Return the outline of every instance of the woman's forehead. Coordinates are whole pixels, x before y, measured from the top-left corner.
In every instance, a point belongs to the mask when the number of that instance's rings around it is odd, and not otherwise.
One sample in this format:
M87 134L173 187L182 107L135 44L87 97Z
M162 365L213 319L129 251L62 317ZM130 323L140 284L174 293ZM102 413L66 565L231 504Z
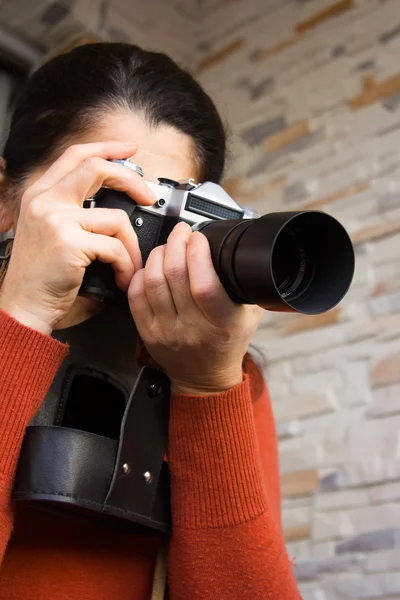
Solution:
M150 181L157 182L158 177L166 177L180 181L184 181L190 178L198 179L198 168L195 161L195 148L193 140L186 134L180 132L172 126L162 124L156 127L150 127L141 116L130 111L117 111L106 114L99 125L78 139L78 143L113 140L125 143L138 143L138 149L134 157L128 157L141 166L144 172L145 178Z

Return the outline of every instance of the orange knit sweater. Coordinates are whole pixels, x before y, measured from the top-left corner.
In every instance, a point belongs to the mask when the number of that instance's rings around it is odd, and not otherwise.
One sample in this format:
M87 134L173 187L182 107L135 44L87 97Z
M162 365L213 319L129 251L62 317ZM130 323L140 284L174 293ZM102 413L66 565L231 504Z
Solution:
M168 456L171 474L173 533L168 549L170 600L296 600L300 598L282 536L276 435L268 392L254 364L248 356L245 361L243 383L221 394L209 397L172 396ZM158 537L125 534L86 517L52 513L26 507L14 509L10 501L13 477L25 428L44 398L58 368L68 352L68 347L50 337L24 326L0 310L0 600L149 600L154 566L160 541Z

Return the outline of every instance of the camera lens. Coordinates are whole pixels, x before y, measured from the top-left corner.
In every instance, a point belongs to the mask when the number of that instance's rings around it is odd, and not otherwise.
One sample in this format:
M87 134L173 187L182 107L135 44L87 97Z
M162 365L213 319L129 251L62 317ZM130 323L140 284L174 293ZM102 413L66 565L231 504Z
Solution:
M297 299L302 295L306 293L310 286L314 277L315 267L314 262L307 252L306 244L299 232L292 227L286 226L278 236L272 252L272 263L271 265L273 277L278 291L282 298L286 298L292 300Z
M310 314L318 314L331 309L343 298L349 288L354 272L354 254L351 241L343 226L329 215L318 211L301 211L297 212L270 213L254 220L223 220L206 223L202 229L210 244L213 263L223 285L232 299L236 302L257 304L269 310Z

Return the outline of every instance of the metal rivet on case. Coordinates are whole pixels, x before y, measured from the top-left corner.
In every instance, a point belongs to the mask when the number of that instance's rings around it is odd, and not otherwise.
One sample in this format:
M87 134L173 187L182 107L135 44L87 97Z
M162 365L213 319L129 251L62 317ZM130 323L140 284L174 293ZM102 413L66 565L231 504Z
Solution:
M148 471L143 474L145 482L150 484L153 478L153 477L151 472Z
M148 395L153 398L157 397L157 396L161 395L162 391L162 386L158 384L151 384L148 389Z
M144 222L142 218L138 217L137 219L136 217L134 224L135 222L135 226L140 227L142 226Z
M124 473L124 474L128 474L130 471L130 467L128 463L124 463L126 464L123 464L122 469Z

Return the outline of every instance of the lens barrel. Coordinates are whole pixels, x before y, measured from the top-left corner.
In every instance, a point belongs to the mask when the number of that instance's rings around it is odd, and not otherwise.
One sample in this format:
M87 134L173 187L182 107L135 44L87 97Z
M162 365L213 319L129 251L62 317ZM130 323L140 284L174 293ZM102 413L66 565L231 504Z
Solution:
M284 312L297 312L310 315L326 312L339 303L349 289L353 277L355 263L353 247L347 232L336 219L320 211L270 213L255 220L223 220L206 222L200 229L209 241L214 266L227 293L236 302L259 305L268 310Z

